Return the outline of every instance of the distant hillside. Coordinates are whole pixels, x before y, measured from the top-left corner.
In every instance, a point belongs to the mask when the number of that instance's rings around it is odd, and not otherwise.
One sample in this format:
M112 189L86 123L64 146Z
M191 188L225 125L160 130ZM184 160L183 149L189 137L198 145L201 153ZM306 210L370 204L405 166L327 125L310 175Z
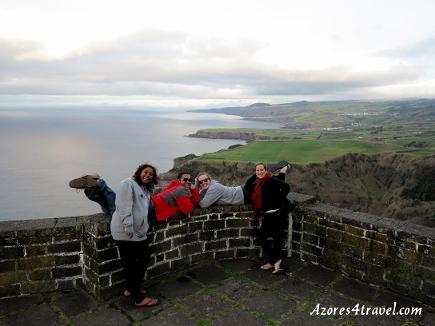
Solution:
M435 121L435 99L419 99L417 100L385 101L347 101L325 102L306 102L308 101L270 105L265 103L257 103L249 106L241 107L231 107L191 111L194 112L208 112L221 113L241 116L249 119L270 120L284 122L287 128L298 129L345 128L363 127L396 123L422 122Z
M403 220L410 220L414 222L435 227L435 156L429 157L411 157L403 155L383 154L368 155L356 154L347 154L338 158L319 164L293 165L287 176L292 191L315 195L320 201L355 210ZM203 171L207 171L215 178L224 184L231 185L243 184L254 171L254 163L226 162L211 162L195 159L192 155L184 159L178 159L176 168L162 175L163 180L172 180L180 170L187 170L194 174Z

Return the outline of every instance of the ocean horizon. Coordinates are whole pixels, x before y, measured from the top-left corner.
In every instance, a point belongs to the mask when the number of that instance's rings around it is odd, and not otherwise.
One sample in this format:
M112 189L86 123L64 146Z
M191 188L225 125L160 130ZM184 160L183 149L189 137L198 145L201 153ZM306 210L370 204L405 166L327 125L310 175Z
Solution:
M181 111L151 109L100 108L0 108L0 151L2 155L0 162L0 220L18 220L55 217L88 215L99 212L99 206L85 198L83 192L69 188L68 181L87 173L98 173L116 191L120 181L132 175L138 165L147 162L157 167L159 173L165 172L172 168L174 158L193 153L199 155L243 143L243 141L193 138L185 136L205 128L277 128L282 125L278 123L245 120L239 117L213 113L201 113Z

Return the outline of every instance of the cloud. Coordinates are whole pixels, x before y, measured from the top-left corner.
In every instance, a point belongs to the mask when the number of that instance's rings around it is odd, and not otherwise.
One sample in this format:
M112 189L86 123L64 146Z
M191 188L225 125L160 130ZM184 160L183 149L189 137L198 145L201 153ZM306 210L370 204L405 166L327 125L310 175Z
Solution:
M435 56L435 35L426 38L422 40L391 50L382 52L381 54L386 56L395 58L400 57L398 58L415 59L429 59L432 63Z
M265 95L276 96L312 94L324 94L334 92L343 92L371 87L386 86L415 80L421 71L411 64L397 64L383 69L358 71L351 67L342 66L319 70L307 69L292 69L280 67L272 63L257 60L258 55L267 47L267 43L240 39L223 40L218 38L193 36L187 33L182 33L147 29L131 35L117 38L105 43L94 44L61 58L43 57L43 47L35 42L0 39L0 94L83 95L149 95L196 99L238 99Z

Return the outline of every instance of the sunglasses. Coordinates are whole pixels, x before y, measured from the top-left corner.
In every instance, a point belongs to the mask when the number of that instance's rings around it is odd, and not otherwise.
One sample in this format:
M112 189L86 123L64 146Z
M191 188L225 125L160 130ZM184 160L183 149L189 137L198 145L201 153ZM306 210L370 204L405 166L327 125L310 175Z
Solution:
M192 182L193 181L192 178L184 178L180 181L187 182Z
M207 177L206 179L200 180L199 179L199 184L207 183L209 180Z

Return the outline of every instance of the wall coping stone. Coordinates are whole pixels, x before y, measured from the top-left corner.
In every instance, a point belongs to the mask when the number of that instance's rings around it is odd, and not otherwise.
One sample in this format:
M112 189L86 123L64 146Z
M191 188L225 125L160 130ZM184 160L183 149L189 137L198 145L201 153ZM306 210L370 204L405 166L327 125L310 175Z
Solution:
M416 224L406 221L400 221L389 218L351 210L317 202L315 196L291 192L288 198L299 204L307 204L306 208L321 213L326 214L331 218L337 220L337 217L345 218L367 227L373 226L379 228L387 228L399 232L404 232L428 238L435 241L435 230L432 228ZM100 213L84 216L60 217L22 220L0 221L0 232L23 231L27 230L50 229L65 227L79 226L100 221L107 221L111 217ZM232 213L252 210L251 205L241 205L237 206L214 206L207 208L195 208L189 216L192 217L215 213ZM168 221L179 221L186 218L186 215L178 214ZM163 223L157 223L158 226Z
M108 219L105 215L101 213L90 215L84 216L62 217L45 218L37 219L16 220L6 221L0 221L0 232L26 231L28 230L51 229L68 227L85 225L94 222L99 220L97 219Z
M432 228L416 224L406 221L399 221L387 217L383 217L351 210L317 202L317 203L306 206L307 209L328 215L328 218L335 220L342 218L346 220L352 221L362 226L370 229L375 228L384 228L399 232L406 232L406 233L428 238L435 241L435 230Z
M301 204L307 204L312 203L316 201L316 197L310 195L292 192L290 192L288 196L288 198L296 203Z

